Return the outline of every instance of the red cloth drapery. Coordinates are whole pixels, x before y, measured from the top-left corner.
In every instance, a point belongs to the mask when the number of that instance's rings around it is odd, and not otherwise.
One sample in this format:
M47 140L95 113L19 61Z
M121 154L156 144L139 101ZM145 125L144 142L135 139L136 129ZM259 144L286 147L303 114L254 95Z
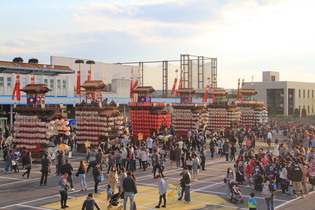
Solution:
M172 88L171 95L174 95L176 91L176 87L177 81L179 79L175 78L174 81L173 87Z
M91 70L88 70L87 81L90 81L91 79Z
M79 94L82 92L80 91L81 89L80 85L81 86L80 82L81 78L80 71L78 71L77 74L77 82L76 93Z
M202 102L205 103L208 101L208 96L210 85L207 85L205 91L204 96Z
M20 84L20 75L17 75L16 78L16 80L14 88L12 94L12 100L14 100L15 95L17 99L18 100L20 101L21 99Z
M182 87L182 82L183 82L182 78L180 78L179 83L178 89L179 91ZM177 93L175 94L179 96L180 94L181 93Z

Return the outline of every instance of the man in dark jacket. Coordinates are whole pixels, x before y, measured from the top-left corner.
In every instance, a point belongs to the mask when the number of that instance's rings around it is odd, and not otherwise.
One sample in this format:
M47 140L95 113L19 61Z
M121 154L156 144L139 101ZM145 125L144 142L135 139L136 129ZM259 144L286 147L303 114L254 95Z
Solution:
M298 164L294 162L293 162L291 167L288 173L288 176L289 178L292 182L293 193L295 198L298 196L296 194L298 190L299 192L300 190L302 198L304 198L303 193L302 186L302 182L303 174L302 170Z
M73 175L73 168L71 164L69 159L66 159L66 162L63 166L62 164L61 171L62 174L67 173L68 175L67 181L70 183L71 191L74 191L73 178L72 173Z
M134 204L134 197L137 192L136 185L136 184L133 178L132 177L132 172L130 171L127 172L127 177L123 179L122 188L123 186L124 194L124 210L126 210L126 209L128 198L129 196L130 202L130 210L135 209L133 208Z
M177 200L181 200L183 196L184 191L185 193L185 198L184 196L185 203L190 203L190 194L191 180L191 176L190 174L187 166L184 166L183 171L181 174L182 175L182 179L180 180L180 184L182 188L182 192L180 198Z
M100 210L100 208L96 201L95 202L93 193L89 193L88 196L84 202L82 206L82 210L94 210L94 206L99 210Z
M41 166L42 166L41 170L42 176L41 174L40 185L41 187L44 183L44 187L47 183L47 178L49 171L49 170L51 163L49 159L48 160L48 156L46 153L41 161Z

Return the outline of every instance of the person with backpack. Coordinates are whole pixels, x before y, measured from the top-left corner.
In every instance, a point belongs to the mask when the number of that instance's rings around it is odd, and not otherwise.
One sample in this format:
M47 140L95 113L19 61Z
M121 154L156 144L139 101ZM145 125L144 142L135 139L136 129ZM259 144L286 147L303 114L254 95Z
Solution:
M289 178L292 182L293 194L294 198L297 198L297 194L296 196L297 191L300 191L301 193L302 198L304 198L302 187L302 183L303 173L301 168L296 162L292 162L291 169L290 167L289 172L288 174Z
M267 210L274 210L274 193L276 190L276 186L269 177L266 177L265 181L262 188L262 195L265 199L267 207Z
M262 166L261 166L259 161L256 161L256 165L254 166L253 173L254 182L255 186L254 189L257 191L261 191L262 189L262 183L264 174L264 170Z

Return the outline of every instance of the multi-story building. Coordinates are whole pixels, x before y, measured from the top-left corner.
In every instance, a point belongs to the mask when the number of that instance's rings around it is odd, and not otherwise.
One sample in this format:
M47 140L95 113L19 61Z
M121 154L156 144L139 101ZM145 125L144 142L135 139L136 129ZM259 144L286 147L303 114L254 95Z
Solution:
M255 96L256 100L263 100L270 113L274 113L288 115L293 115L295 108L299 109L301 114L303 107L308 115L315 115L315 83L305 82L280 81L279 72L265 71L263 73L263 82L245 82L245 88L255 88L259 93Z

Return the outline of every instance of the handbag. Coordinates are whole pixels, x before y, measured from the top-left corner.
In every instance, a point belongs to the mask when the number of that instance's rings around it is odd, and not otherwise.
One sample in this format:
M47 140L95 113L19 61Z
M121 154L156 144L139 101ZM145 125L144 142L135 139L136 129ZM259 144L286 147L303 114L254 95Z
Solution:
M13 159L11 162L12 166L15 166L16 164L16 163Z
M97 176L98 181L100 182L104 180L104 178L102 174L101 174Z
M75 176L78 177L79 176L79 172L78 170Z

